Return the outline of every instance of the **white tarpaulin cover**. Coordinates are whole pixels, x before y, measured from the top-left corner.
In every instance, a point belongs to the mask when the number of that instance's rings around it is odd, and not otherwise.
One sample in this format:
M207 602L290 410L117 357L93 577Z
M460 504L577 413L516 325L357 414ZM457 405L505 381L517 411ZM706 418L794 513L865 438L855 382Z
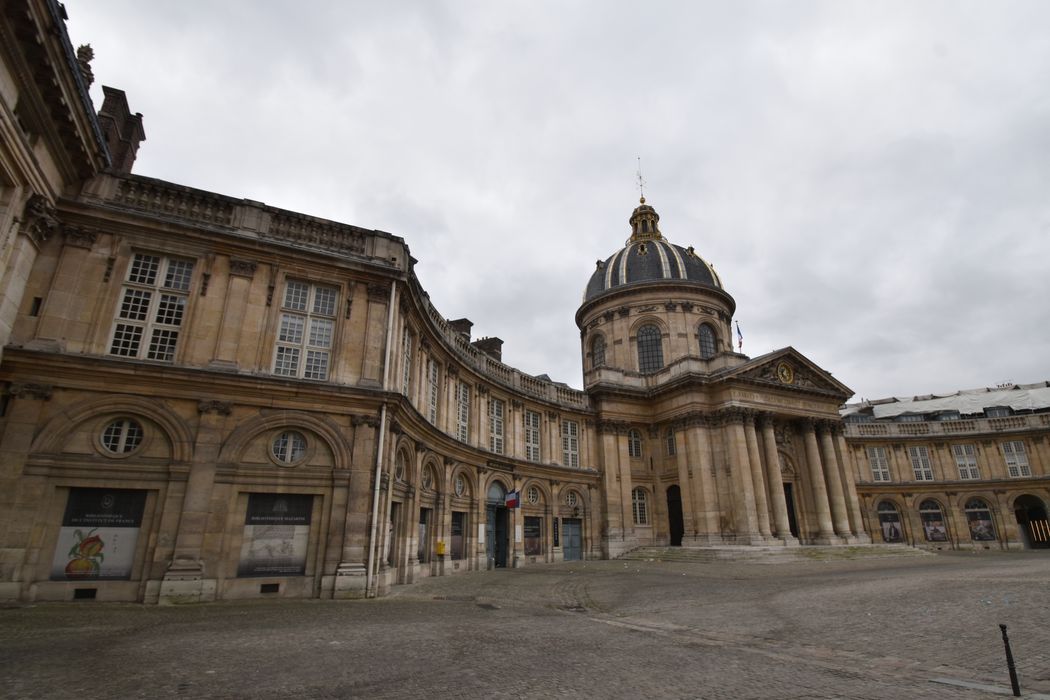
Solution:
M841 412L842 416L871 411L875 419L895 417L904 414L921 414L957 411L962 415L983 413L986 407L1007 406L1016 411L1035 411L1050 408L1050 386L1045 382L1040 384L1022 385L1006 389L978 389L961 391L945 396L924 396L904 398L892 398L846 405Z

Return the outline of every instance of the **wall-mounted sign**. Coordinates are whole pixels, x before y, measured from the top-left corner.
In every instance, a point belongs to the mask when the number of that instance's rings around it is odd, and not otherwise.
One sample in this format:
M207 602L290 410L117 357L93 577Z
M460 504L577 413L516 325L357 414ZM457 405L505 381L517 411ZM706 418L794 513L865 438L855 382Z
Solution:
M125 580L130 578L146 499L147 491L114 489L74 488L70 492L52 563L51 578L57 580Z
M238 576L280 576L303 575L305 571L313 496L290 494L249 494Z

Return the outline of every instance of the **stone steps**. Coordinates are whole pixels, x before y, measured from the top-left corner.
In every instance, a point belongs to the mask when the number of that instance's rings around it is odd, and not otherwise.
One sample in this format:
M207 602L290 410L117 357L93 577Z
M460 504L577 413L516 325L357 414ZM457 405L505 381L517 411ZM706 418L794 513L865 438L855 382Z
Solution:
M622 560L703 563L714 563L718 562L770 564L811 561L845 560L878 557L897 557L932 556L929 552L904 545L847 545L825 546L738 546L716 545L698 547L642 546L625 553L617 558Z

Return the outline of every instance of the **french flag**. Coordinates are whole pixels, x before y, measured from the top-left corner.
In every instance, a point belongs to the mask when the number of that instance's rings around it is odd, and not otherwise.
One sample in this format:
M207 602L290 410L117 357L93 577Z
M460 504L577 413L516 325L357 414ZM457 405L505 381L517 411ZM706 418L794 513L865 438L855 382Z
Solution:
M738 339L738 351L742 349L743 337L738 320L736 323L736 327Z
M506 496L505 503L506 507L511 508L517 508L519 505L519 493L516 491L510 491Z

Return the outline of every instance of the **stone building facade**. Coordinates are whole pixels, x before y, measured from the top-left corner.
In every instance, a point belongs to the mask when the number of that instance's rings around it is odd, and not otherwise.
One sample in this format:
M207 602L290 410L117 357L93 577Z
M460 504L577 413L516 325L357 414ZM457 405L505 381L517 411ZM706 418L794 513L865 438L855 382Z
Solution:
M1050 548L1050 535L1046 507L1050 487L1050 384L1045 383L962 391L946 396L919 396L907 399L888 399L852 404L842 410L850 456L857 468L856 482L867 529L877 541L908 544L931 549L1003 549Z
M642 544L796 546L869 542L875 527L869 486L838 410L853 392L791 347L752 359L733 350L731 325L736 303L698 253L664 239L656 211L643 200L631 216L628 242L594 270L577 314L584 368L584 391L525 374L503 363L499 338L472 339L470 320L443 318L419 284L407 244L401 237L131 174L144 126L120 91L109 88L98 115L87 97L91 50L73 51L54 0L15 0L3 4L3 139L0 220L3 242L0 383L0 598L29 600L202 601L259 596L364 597L428 576L568 560L612 557Z

